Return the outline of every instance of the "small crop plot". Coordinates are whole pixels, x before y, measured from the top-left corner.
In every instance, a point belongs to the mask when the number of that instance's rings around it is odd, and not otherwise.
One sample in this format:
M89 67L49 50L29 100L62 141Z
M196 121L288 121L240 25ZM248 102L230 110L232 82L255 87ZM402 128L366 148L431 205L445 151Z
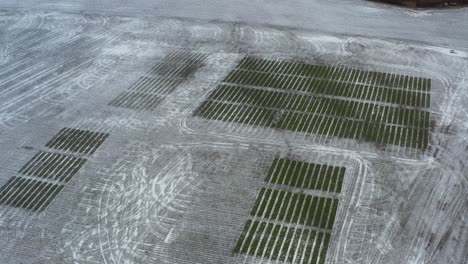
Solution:
M0 188L0 204L5 205L38 211L44 211L55 197L72 178L86 162L87 159L73 156L48 152L40 151L19 170L20 175L10 178L8 182ZM109 135L109 134L69 128L64 128L48 142L46 146L50 148L63 150L85 154L93 154Z
M245 225L241 235L234 249L235 253L247 254L273 260L281 261L285 261L293 263L324 263L330 242L331 234L327 232L312 230L290 226L265 222L248 220Z
M121 94L111 101L110 105L118 107L130 108L136 110L147 110L151 111L155 109L164 98L158 95L149 93L143 93L130 91L126 91L121 93Z
M345 173L345 168L326 165L316 164L276 157L273 162L265 179L266 182L300 188L307 189L319 190L327 192L333 192L340 193L341 191Z
M61 190L63 186L54 184L47 182L17 177L12 177L5 185L0 188L0 204L5 205L38 211L44 210Z
M149 75L153 75L169 77L183 78L183 79L188 77L198 70L203 64L204 60L206 59L206 55L202 53L198 53L185 51L177 51L169 54L165 57L161 63L159 63L152 67L148 73Z
M53 180L64 182L68 182L78 171L82 167L86 161L86 159L65 155L46 152L41 151L34 156L29 162L20 169L19 173L25 175L38 177Z
M123 92L108 104L115 107L121 107L136 110L154 111L163 99L172 92L185 80L195 73L202 65L207 55L199 53L179 51L168 54L160 63L155 65L143 76L138 79L128 90Z
M309 195L272 189L262 188L260 191L255 204L250 215L262 218L279 221L286 223L299 224L307 226L311 226L319 228L332 230L334 223L339 200L335 199Z
M223 84L217 87L192 115L210 119L281 129L302 133L315 134L373 142L380 144L389 144L418 149L427 149L429 140L430 106L430 94L431 80L422 78L386 73L372 72L346 68L258 59L246 57L240 63L225 79Z
M170 78L164 79L165 78L149 77L141 77L136 83L129 88L132 92L146 93L150 94L155 93L162 95L171 93L182 81L181 79Z
M62 128L60 132L49 141L45 146L49 148L86 154L93 154L105 140L109 135L108 133L94 132L85 130L70 128Z

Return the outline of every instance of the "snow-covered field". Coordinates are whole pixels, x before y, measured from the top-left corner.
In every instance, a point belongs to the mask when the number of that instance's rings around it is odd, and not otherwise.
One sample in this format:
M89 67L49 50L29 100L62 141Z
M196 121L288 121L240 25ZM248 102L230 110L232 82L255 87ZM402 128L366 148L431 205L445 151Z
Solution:
M232 253L260 189L273 186L263 181L275 156L313 163L346 167L346 172L335 222L324 263L465 263L468 257L467 199L468 121L468 35L464 26L468 21L468 9L434 10L411 10L363 1L187 1L97 1L3 0L0 7L0 185L7 186L12 176L55 184L63 189L40 211L25 209L31 201L26 196L10 205L20 191L11 188L0 192L0 263L277 263L272 258ZM419 151L392 146L383 148L372 143L302 134L193 117L192 113L231 71L245 55L267 58L404 74L432 79L430 149ZM151 70L175 50L202 55L196 65L185 73L168 79L178 84L171 92L144 93L122 99L118 105L108 105L117 97L132 90L132 85L142 77L152 78ZM37 173L63 175L62 170L27 163L40 151L86 160L84 165L67 181L37 177ZM96 142L77 132L74 139L82 145L73 148L73 141L59 140L56 145L47 143L64 127L110 134L94 152L88 151ZM136 100L132 107L121 107L123 100ZM151 103L152 112L137 106L143 103ZM306 195L324 195L314 190L305 190ZM26 167L35 175L21 175ZM40 187L31 188L30 193L41 193ZM300 264L300 253L290 258ZM290 224L290 228L301 229L302 225ZM184 67L176 63L173 72ZM61 159L52 161L61 166Z

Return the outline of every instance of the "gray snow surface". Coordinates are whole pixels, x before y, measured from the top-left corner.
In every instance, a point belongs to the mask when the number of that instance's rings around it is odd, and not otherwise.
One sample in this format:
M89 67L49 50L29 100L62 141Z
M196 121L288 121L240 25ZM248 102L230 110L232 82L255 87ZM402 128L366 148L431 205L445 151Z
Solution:
M14 175L28 179L34 176L21 176L20 170L40 151L77 157L88 160L68 183L57 183L64 187L44 210L36 211L0 204L0 263L280 263L271 259L232 253L260 189L267 186L264 178L274 157L278 156L347 168L338 211L325 263L426 263L459 264L468 262L468 9L413 10L361 0L235 0L160 0L1 0L0 5L0 186L6 184ZM192 116L193 112L245 55L271 59L289 60L411 75L432 79L430 146L424 153L392 147L384 148L370 143L313 135L305 137L289 132L203 119ZM164 95L154 110L117 107L108 104L174 50L205 55L203 62L171 92ZM64 127L110 134L95 153L75 153L45 146Z

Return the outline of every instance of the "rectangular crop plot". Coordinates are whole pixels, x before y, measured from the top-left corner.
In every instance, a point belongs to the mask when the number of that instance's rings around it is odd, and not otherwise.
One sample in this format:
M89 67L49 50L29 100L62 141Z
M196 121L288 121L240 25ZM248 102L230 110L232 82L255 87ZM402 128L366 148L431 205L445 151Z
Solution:
M85 154L93 154L105 140L109 135L108 133L94 132L80 129L68 128L62 128L60 132L51 139L46 145L46 147L56 149L67 151L75 152Z
M110 106L128 108L136 110L144 110L151 111L156 109L159 103L165 98L159 95L150 93L144 93L128 91L123 92L109 103Z
M68 182L78 171L82 167L86 161L86 159L65 155L46 152L39 152L25 165L20 169L19 173L25 175L38 177L53 180L64 182Z
M265 179L266 182L277 184L285 185L298 188L317 190L339 193L341 192L345 173L345 168L311 163L307 163L302 161L293 160L282 158L275 158L271 166Z
M174 91L181 83L195 73L202 66L207 55L199 53L180 51L169 53L160 63L153 66L145 75L141 77L125 91L120 94L109 103L110 106L127 108L135 110L154 111L167 95Z
M234 248L234 253L247 254L258 257L280 261L286 261L292 263L325 263L326 256L331 237L331 233L327 232L306 229L258 221L247 220L242 233Z
M12 177L7 183L0 188L0 204L10 206L22 208L31 210L40 211L44 210L48 206L58 193L62 190L63 186L41 181L17 177Z
M246 57L241 62L208 97L192 115L203 118L287 130L300 133L315 134L366 141L381 144L389 144L420 149L427 149L429 140L430 109L430 79L393 74L366 71L332 66L314 65L258 59Z
M177 51L169 54L164 58L162 62L157 64L151 68L148 74L151 75L186 79L195 72L202 66L206 56L205 54L199 53L181 51Z
M153 94L158 94L162 95L171 93L183 80L171 78L146 77L142 77L128 89L133 92Z
M319 228L332 230L334 223L339 201L338 199L315 196L273 189L262 188L259 192L254 206L250 214L254 216L270 220L280 221L286 223L299 224Z
M407 76L391 73L375 72L356 69L323 65L318 65L270 60L248 57L244 57L237 67L240 70L263 72L278 74L284 74L304 77L324 79L330 79L344 82L357 81L364 84L370 85L421 91L430 91L431 83L431 79Z

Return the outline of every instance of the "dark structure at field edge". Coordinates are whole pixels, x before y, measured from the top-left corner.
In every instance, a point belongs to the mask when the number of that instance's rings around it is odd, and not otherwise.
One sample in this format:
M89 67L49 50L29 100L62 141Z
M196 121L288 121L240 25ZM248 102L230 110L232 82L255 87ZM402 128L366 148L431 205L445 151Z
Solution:
M439 6L456 5L464 5L468 4L468 0L379 0L380 2L384 2L401 5L411 7L435 7Z

